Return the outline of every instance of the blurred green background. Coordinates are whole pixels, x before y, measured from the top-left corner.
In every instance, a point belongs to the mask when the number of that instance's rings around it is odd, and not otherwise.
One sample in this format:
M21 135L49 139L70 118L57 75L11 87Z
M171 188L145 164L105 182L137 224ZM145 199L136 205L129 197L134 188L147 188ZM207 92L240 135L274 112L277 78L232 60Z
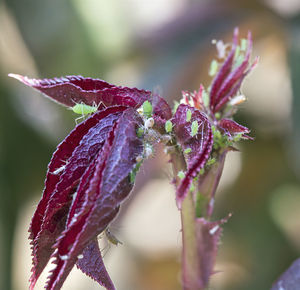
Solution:
M197 1L193 0L70 0L66 1L14 0L0 0L0 249L0 290L27 289L31 264L27 230L33 212L41 194L47 165L56 146L75 125L73 113L53 103L34 91L7 77L10 72L36 77L50 77L72 74L101 78L118 85L134 86L159 91L171 104L180 98L181 91L198 89L200 82L209 85L208 66L216 51L210 40L219 39L230 41L234 27L238 26L243 37L250 28L254 39L254 55L260 55L259 67L246 79L243 90L249 101L241 106L237 119L252 130L255 142L244 142L240 145L241 153L229 153L216 201L215 218L223 217L232 211L233 216L225 226L216 266L217 273L212 276L210 289L268 289L276 279L300 254L300 81L300 2L296 0ZM179 213L176 208L173 188L169 183L170 169L165 165L167 160L158 147L155 159L147 161L141 172L132 198L126 203L112 230L123 242L124 246L110 247L104 239L100 239L108 269L118 289L161 290L180 289L180 245L181 241ZM74 269L62 289L99 289L98 285ZM36 288L41 289L46 277L46 272Z

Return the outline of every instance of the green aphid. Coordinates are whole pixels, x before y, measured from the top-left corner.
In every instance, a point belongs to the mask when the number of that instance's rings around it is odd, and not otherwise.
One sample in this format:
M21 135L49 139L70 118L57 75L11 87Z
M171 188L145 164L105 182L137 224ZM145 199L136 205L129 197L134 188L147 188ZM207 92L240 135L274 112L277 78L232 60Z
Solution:
M215 158L211 158L207 161L206 165L208 166L213 165L216 161L216 159Z
M174 101L174 106L172 111L174 115L175 113L176 112L178 107L178 106L181 104L177 101Z
M212 124L211 128L213 135L216 130L216 127L213 125Z
M167 133L173 132L172 131L173 125L171 121L169 120L167 121L166 121L165 125L165 129Z
M205 173L205 169L203 168L201 168L199 174L202 175Z
M239 55L235 60L234 68L235 68L241 65L244 60L244 56L243 55Z
M241 46L240 47L241 51L246 51L248 43L247 39L243 39L245 38L241 39Z
M144 129L141 127L138 128L136 133L137 137L141 138L144 134Z
M185 173L183 171L179 171L177 175L180 179L183 179L185 177Z
M243 134L241 133L239 133L235 135L233 139L233 142L237 142L241 140L243 136Z
M199 127L198 121L193 121L191 125L191 135L193 138L196 134L197 135Z
M107 229L106 227L105 232L105 234L108 241L114 245L117 246L119 244L123 245L122 244L122 242L117 239L111 232L108 227Z
M186 122L190 122L191 121L192 113L190 109L188 109L186 113Z
M192 183L189 189L190 192L194 192L195 191L195 187L194 183Z
M214 127L216 126L212 126L211 128L212 130L214 141L220 141L218 140L222 139L222 135L220 131L219 130Z
M218 62L215 60L213 60L210 65L209 74L210 76L214 76L216 73L218 69Z
M240 52L241 52L240 46L237 46L236 49L234 57L234 59L236 59L240 56Z
M149 101L145 101L142 106L143 110L143 114L147 117L148 117L148 118L152 116L152 105Z
M202 97L203 103L205 107L209 107L209 96L207 92L203 90L202 95Z
M218 145L220 144L214 143L213 145L213 149L216 150L218 150L220 146Z
M140 162L138 162L133 170L130 172L129 177L130 182L132 185L135 181L136 175L139 170L142 163L142 161Z
M93 113L97 111L98 107L96 106L92 106L84 104L76 104L76 105L72 107L72 111L77 114L84 115L92 114Z
M188 154L193 151L192 150L191 148L186 148L184 151L185 154Z
M215 118L218 120L222 119L221 118L221 113L220 112L216 112L215 114Z

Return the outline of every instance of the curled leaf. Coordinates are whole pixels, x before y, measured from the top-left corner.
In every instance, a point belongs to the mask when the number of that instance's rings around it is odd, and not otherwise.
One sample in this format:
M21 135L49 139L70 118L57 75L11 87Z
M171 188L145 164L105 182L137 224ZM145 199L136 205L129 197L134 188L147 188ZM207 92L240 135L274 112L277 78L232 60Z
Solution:
M187 105L181 104L177 109L176 113L172 119L172 123L174 124L174 132L178 142L181 146L183 151L188 150L189 152L186 158L187 166L187 170L177 190L177 201L179 208L193 180L204 166L210 155L212 148L213 139L212 135L211 126L206 116L198 110ZM192 132L191 122L197 122L197 132ZM190 122L186 122L187 111L191 111L191 118Z
M252 48L252 43L251 32L248 33L247 44L247 51L243 54L239 55L240 61L234 59L240 50L238 46L238 29L236 28L234 32L232 48L220 69L213 80L210 92L210 108L213 114L220 111L229 100L237 94L246 75L253 69L257 62L257 58L251 66L250 64L250 59Z

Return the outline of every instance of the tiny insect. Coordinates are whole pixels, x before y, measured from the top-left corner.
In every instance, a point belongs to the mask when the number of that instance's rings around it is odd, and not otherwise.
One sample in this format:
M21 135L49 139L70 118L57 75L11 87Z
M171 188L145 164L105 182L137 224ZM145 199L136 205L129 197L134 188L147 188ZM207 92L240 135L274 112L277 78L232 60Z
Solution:
M61 174L65 169L68 162L68 158L67 160L62 160L60 161L64 164L54 170L55 171L51 172L52 174L57 175Z
M198 134L199 125L197 121L193 121L191 127L191 136L193 137Z
M185 173L183 171L179 171L177 175L180 179L183 179L185 177Z
M124 244L116 238L110 231L107 227L105 230L105 234L108 241L116 246L119 244Z
M152 116L152 109L153 111L152 105L149 101L145 101L142 106L143 112L144 115L149 118Z
M234 97L229 101L229 104L233 106L238 105L246 101L246 97L243 95L238 95Z
M218 62L215 60L213 60L210 65L209 74L210 76L214 76L216 73L218 69Z
M136 158L136 162L138 163L143 161L143 156L142 155L138 155Z
M188 109L186 113L186 122L190 122L191 121L192 113L190 109Z
M67 165L64 165L60 167L51 173L55 174L53 175L58 175L59 174L63 171L65 170L66 166Z
M154 120L151 116L151 118L149 118L145 121L144 126L147 131L148 129L153 127L154 125Z
M82 115L81 116L75 119L76 124L77 124L79 120L83 119L86 116L95 113L99 108L99 107L102 103L101 101L98 105L94 104L93 106L87 105L83 103L78 103L76 104L71 108L74 113L78 114Z
M192 150L191 148L186 148L184 151L185 154L188 154L193 151Z
M167 133L173 132L172 131L173 125L171 121L169 120L167 121L166 121L165 125L165 129Z
M146 159L150 157L153 157L154 155L154 151L152 145L148 144L146 144L144 148L144 154Z

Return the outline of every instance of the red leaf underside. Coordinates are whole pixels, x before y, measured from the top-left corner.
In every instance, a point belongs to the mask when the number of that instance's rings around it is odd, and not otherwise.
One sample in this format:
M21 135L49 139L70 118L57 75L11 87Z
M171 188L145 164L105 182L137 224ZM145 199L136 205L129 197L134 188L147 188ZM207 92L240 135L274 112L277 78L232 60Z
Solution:
M58 250L54 254L56 267L49 278L47 289L59 289L76 262L83 250L98 234L102 232L116 215L121 202L127 197L133 186L128 177L130 172L135 166L136 162L135 158L143 152L142 142L136 135L136 128L141 125L141 120L134 110L128 109L123 115L118 122L115 129L111 133L97 159L97 163L94 175L90 182L88 191L84 194L84 202L73 202L70 212L74 213L74 215L69 217L68 226L59 238L55 246ZM75 213L77 211L76 219L73 221ZM72 209L79 206L79 210Z
M125 107L112 107L99 112L91 117L82 124L78 125L62 144L65 148L69 143L72 148L76 147L71 141L76 141L81 137L80 143L74 142L77 146L73 151L71 156L68 160L62 173L58 175L53 174L55 168L51 160L49 167L46 184L50 186L51 191L46 187L44 195L36 211L30 228L33 247L33 273L30 280L33 286L46 265L50 256L53 251L52 247L55 242L56 238L64 229L66 218L72 198L80 179L87 167L101 147L106 138L109 131L118 118ZM62 156L62 152L60 145L52 160L64 157L66 159L66 155ZM86 135L78 134L78 131L85 134ZM56 184L51 183L56 180ZM55 175L55 179L51 178ZM78 137L77 139L72 137Z
M88 246L86 246L82 253L82 257L78 258L76 265L81 271L107 289L114 290L115 288L112 281L109 276L105 267L98 244L98 240L94 238Z
M55 151L49 164L46 178L45 183L45 187L42 198L39 203L37 207L36 211L32 219L31 225L29 230L31 234L31 239L35 238L40 230L41 223L42 223L44 213L50 197L54 190L61 177L60 174L54 174L55 171L65 165L67 160L71 157L73 152L80 142L85 134L102 119L106 117L111 114L116 114L125 110L127 107L115 106L117 107L108 108L97 113L80 124L66 137L64 141L59 144L56 151Z
M98 105L102 102L105 106L122 105L132 107L138 107L151 96L151 92L134 88L115 86L99 79L85 78L81 76L69 76L51 79L32 79L25 76L14 74L8 75L35 89L43 93L48 97L57 102L66 106L71 107L78 103L83 103L89 105Z

